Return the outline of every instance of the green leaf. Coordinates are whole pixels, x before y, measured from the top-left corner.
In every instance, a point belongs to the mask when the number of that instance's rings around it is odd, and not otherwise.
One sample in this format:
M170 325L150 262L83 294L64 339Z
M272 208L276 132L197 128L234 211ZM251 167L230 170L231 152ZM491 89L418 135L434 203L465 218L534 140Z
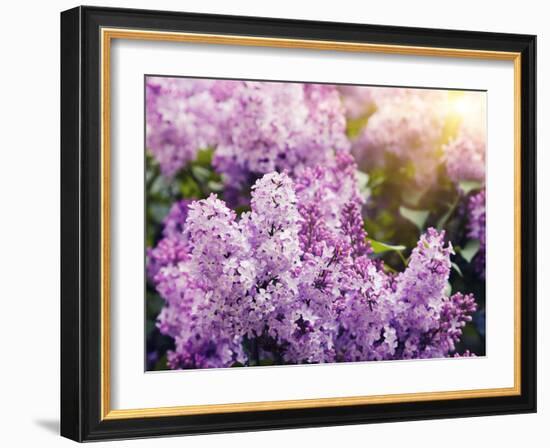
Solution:
M437 229L439 230L443 229L447 222L454 212L458 203L458 201L453 202L455 203L449 205L449 208L445 214L438 220L437 225Z
M418 229L422 231L430 212L427 210L415 210L407 208L408 207L401 206L399 209L401 215L406 219L413 223Z
M384 183L387 179L387 174L385 170L378 168L369 171L369 184L368 186L373 190L380 186L384 184Z
M349 138L352 139L356 138L360 133L363 128L366 124L370 115L366 114L356 119L347 119L347 127L346 131Z
M463 191L465 195L469 194L472 191L480 189L482 185L481 182L477 181L462 181L460 182L459 183L459 189Z
M414 206L418 205L419 202L425 193L425 190L419 190L411 189L407 188L402 191L402 199L407 203Z
M475 256L478 252L480 248L480 244L479 240L475 240L473 239L468 241L464 247L464 248L459 249L461 255L469 264L471 261Z
M224 186L222 183L214 181L209 181L207 185L210 190L214 192L219 192L223 190Z
M157 371L158 370L166 370L167 368L167 356L165 355L163 355L156 363L153 369L153 370Z
M463 276L462 272L460 268L456 263L452 262L451 261L451 265L454 270L462 277L463 277Z
M193 180L191 176L187 176L186 178L181 181L180 188L181 195L185 198L191 198L200 197L201 191L199 185Z
M212 161L214 150L213 148L207 148L199 151L194 162L194 163L198 164L202 166L210 166Z
M258 365L261 366L269 366L274 365L274 360L268 359L261 359Z
M402 251L406 249L406 246L402 245L392 245L378 241L375 240L370 238L367 238L370 243L371 247L372 248L374 253L377 254L389 251Z
M159 176L160 177L153 178L151 184L149 188L149 192L152 194L158 194L163 192L167 187L167 183L163 177Z
M445 290L444 292L446 296L450 296L452 293L452 286L449 281L448 283L447 281L446 285Z
M149 205L149 212L150 216L154 219L155 222L160 222L165 218L169 211L170 207L169 205L160 203L153 203Z
M202 166L197 165L191 167L191 171L193 175L199 182L203 183L208 181L211 175L211 171L208 169Z
M410 161L403 166L399 170L402 175L409 179L413 179L415 177L416 171L416 167L414 162Z
M356 173L357 184L359 189L359 191L362 197L366 200L370 197L371 193L371 190L368 185L369 183L369 175L366 173L362 171L357 170Z

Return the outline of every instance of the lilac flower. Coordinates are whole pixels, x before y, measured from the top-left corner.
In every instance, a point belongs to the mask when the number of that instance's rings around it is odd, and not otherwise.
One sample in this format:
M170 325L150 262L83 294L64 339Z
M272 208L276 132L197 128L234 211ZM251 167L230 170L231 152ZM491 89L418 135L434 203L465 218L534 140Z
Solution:
M176 338L176 350L167 352L167 364L170 369L216 368L231 366L237 364L242 364L246 358L242 348L241 341L237 340L217 338L215 341L211 339L203 340L199 337L190 339Z
M163 228L162 233L165 238L181 238L183 235L184 225L187 218L189 205L193 201L186 199L175 202L172 206L163 221Z
M146 147L159 163L162 173L169 177L173 175L187 163L195 158L198 150L213 146L218 142L218 127L225 118L225 110L221 104L228 99L233 86L231 82L225 81L180 78L146 77Z
M319 208L320 218L329 225L334 227L340 223L340 215L344 206L351 201L358 201L362 203L358 189L356 177L356 171L357 167L352 156L346 152L338 152L330 163L323 166L309 167L305 168L300 175L296 176L295 187L299 202L299 207L303 207L309 204Z
M447 298L445 292L451 267L450 256L453 252L450 245L444 247L444 232L439 233L431 227L421 238L411 256L407 269L396 278L396 311L394 319L399 345L400 356L404 358L439 357L444 356L450 349L448 345L442 343L437 337L441 331L442 320L441 315Z
M187 258L188 252L188 247L183 236L183 228L187 217L189 200L182 200L174 203L171 208L168 214L163 221L163 228L162 233L163 237L154 248L147 248L147 277L152 280L163 267L171 265L176 265Z
M469 350L466 350L462 353L455 353L453 357L458 358L476 357L477 355Z
M345 119L338 94L334 87L313 84L263 82L243 82L234 90L231 102L231 112L221 134L221 141L215 152L213 163L216 170L223 175L227 186L238 189L254 181L256 177L274 171L286 171L291 175L298 173L307 166L313 166L325 163L331 159L335 151L346 150L350 147L345 134Z
M344 332L340 339L343 344L344 359L353 360L426 358L447 356L454 351L454 343L461 337L461 329L470 318L470 314L476 309L472 296L455 295L449 298L445 292L450 270L450 257L453 248L444 245L444 232L439 233L433 229L428 229L427 233L422 236L411 256L408 266L404 272L394 277L383 275L370 260L360 259L362 270L364 280L370 279L370 284L377 286L367 303L371 312L361 311L356 302L345 308L342 314L343 322L352 321L346 325L350 334Z
M458 125L456 132L451 139L443 148L445 165L450 179L457 184L462 181L474 181L483 183L485 179L486 138L486 101L485 94L481 92L462 92L455 95L450 103L450 116Z
M396 330L393 322L394 288L392 276L385 273L376 262L363 255L354 260L349 268L345 279L343 293L337 300L337 320L339 328L335 343L337 348L337 361L364 361L390 359L394 359L398 343Z
M361 134L353 143L353 152L360 166L367 170L375 166L384 164L388 153L402 162L403 169L412 168L412 178L418 186L425 187L432 185L436 179L437 167L440 161L438 151L442 139L447 112L447 92L434 90L412 89L386 89L387 94L377 94L376 110L369 119Z
M187 258L188 252L188 248L184 241L178 238L162 238L154 248L147 248L147 277L150 279L154 279L158 272L163 268L170 265L176 265Z
M472 321L472 314L476 311L477 307L473 294L468 294L456 293L444 301L442 307L440 315L440 327L438 332L432 337L432 347L435 340L437 340L437 350L441 351L442 348L446 348L449 351L455 351L455 345L460 339L462 335L462 330L466 323ZM469 352L467 352L462 356L468 356Z
M485 190L483 190L477 194L470 197L468 205L467 237L478 240L480 244L480 248L474 259L474 268L483 280L485 276L486 244L486 195Z
M407 269L396 278L397 287L396 294L403 302L414 306L432 306L439 301L445 290L451 266L450 255L454 253L450 245L444 247L444 232L438 232L431 227L426 233L422 235L416 247L410 257ZM430 327L427 323L426 328Z
M454 139L444 147L445 160L447 172L451 180L456 183L463 181L475 181L483 183L485 179L485 154L486 150L485 135L473 134L463 131Z
M183 237L187 250L182 258L159 269L154 277L155 287L166 303L158 319L159 331L174 338L175 350L169 353L169 367L174 368L197 368L230 366L236 364L255 365L263 358L279 363L310 363L450 356L466 322L476 307L471 295L456 294L450 297L446 294L452 248L444 243L444 234L431 229L422 237L413 252L407 270L396 276L385 273L382 263L370 258L371 250L366 241L360 210L362 204L355 180L341 174L354 172L355 166L351 159L341 155L332 166L305 169L293 182L287 174L274 172L264 175L252 188L251 212L244 213L240 218L214 195L190 205L183 228ZM334 194L341 194L341 205L335 207Z
M172 176L196 157L198 150L210 147L215 148L213 166L224 179L228 198L234 196L238 199L238 191L251 185L261 175L274 171L286 171L292 176L306 167L329 163L336 152L349 150L350 145L346 135L346 124L344 112L338 92L334 86L300 83L228 81L148 77L146 85L146 143L148 149L160 165L162 173L166 176Z

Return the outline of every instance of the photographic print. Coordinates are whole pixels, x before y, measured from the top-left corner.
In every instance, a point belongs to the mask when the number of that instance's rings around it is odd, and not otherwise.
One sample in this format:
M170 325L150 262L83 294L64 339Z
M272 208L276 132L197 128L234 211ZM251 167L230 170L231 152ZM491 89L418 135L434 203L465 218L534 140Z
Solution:
M536 36L468 31L89 7L76 7L61 15L61 435L79 441L150 437L536 412Z
M485 216L486 92L419 88L145 76L146 323L146 370L220 368L485 356Z

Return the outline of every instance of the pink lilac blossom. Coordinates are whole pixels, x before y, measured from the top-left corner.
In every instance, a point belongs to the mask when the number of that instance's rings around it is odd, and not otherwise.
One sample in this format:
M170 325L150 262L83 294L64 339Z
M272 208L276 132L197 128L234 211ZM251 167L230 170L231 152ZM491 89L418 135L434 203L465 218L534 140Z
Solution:
M458 120L459 124L456 134L444 147L444 159L448 175L451 180L458 184L463 181L474 181L483 183L485 179L486 139L486 94L482 92L464 92L456 96L451 103L451 116Z
M481 278L485 278L486 243L486 194L484 189L482 191L470 197L468 204L468 212L467 235L470 238L478 240L480 244L480 248L473 261L475 269Z
M484 134L472 133L462 130L456 138L455 138L444 147L444 156L447 172L449 177L453 182L458 183L462 181L475 181L483 183L485 179L485 159L486 147Z
M174 368L197 368L230 366L235 364L254 365L261 359L273 359L280 363L311 363L450 356L476 305L471 295L456 294L450 297L445 293L450 267L452 248L444 243L444 233L429 229L413 251L409 265L403 273L396 275L386 273L381 262L372 258L360 214L362 201L347 176L338 175L331 167L305 169L294 181L284 173L267 173L252 188L251 211L243 214L240 218L214 195L191 204L184 225L183 237L188 250L181 260L161 268L155 276L156 289L167 303L158 319L159 330L175 339L175 350L169 354L169 367ZM351 191L338 209L331 206L334 192ZM353 162L343 157L339 165L345 172L355 170Z
M353 143L352 150L361 168L368 170L375 166L382 165L386 162L387 154L391 154L405 165L410 165L413 169L412 179L421 187L429 187L436 181L437 167L440 162L439 151L444 129L447 113L447 92L435 90L411 89L387 89L391 94L377 94L376 110L369 118L367 123L358 137Z

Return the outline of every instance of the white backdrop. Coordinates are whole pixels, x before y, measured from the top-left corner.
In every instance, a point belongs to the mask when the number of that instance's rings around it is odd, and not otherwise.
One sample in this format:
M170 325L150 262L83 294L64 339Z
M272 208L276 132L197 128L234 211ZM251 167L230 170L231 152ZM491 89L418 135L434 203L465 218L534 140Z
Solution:
M2 365L0 386L1 440L3 445L69 446L71 442L57 437L59 405L59 44L59 12L78 4L70 1L27 2L5 4L3 9L1 89L2 159L0 180L1 208L0 230L2 237L2 320L0 326L2 346ZM275 2L206 0L109 1L105 0L89 4L202 12L434 27L538 34L539 122L538 136L539 156L539 230L550 225L550 204L543 205L550 183L550 176L545 175L550 165L550 160L543 150L545 134L542 124L547 120L550 102L544 83L549 58L545 39L550 33L544 2L530 0L495 3L466 0L453 5L452 12L439 1L411 1L403 0L372 4L350 0L328 2L279 0ZM546 410L550 399L543 376L548 370L547 357L542 359L542 347L550 345L550 332L542 330L541 321L550 319L542 298L548 295L550 270L547 263L539 255L539 414L391 424L222 435L121 442L104 446L179 446L183 443L191 447L238 446L298 446L302 444L332 446L337 444L435 447L514 446L523 444L542 447L549 436L550 411ZM540 254L550 251L550 238L541 231L538 236Z

